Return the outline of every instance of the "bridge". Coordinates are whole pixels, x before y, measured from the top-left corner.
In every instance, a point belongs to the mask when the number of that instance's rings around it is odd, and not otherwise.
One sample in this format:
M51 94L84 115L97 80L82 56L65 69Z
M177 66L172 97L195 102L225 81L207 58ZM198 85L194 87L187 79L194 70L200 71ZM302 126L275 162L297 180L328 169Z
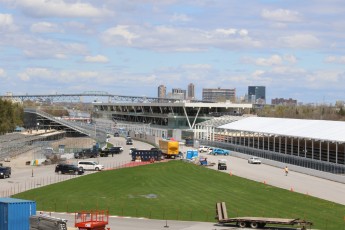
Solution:
M5 99L17 101L26 101L51 102L49 103L58 102L85 102L83 98L89 98L88 102L95 102L93 103L102 102L112 103L119 102L147 103L155 102L156 103L164 103L175 102L180 101L180 99L170 98L161 98L141 96L129 96L110 94L106 92L102 91L85 91L87 92L72 94L74 93L68 94L36 94L28 95L30 94L20 95L9 94L7 95L0 95L0 98ZM201 100L191 100L191 102L206 102Z

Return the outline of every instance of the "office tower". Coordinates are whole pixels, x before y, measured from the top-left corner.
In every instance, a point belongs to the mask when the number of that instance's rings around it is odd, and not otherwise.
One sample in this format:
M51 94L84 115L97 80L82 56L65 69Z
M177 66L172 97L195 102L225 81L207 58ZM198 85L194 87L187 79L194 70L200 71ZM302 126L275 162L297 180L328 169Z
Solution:
M173 98L177 98L183 100L187 99L186 98L186 90L185 90L178 88L173 88L172 90L172 94Z
M236 88L232 89L227 89L215 88L217 89L211 88L204 88L202 92L202 100L206 101L219 102L224 102L229 101L234 102L236 97Z
M166 98L166 86L162 85L161 84L158 88L158 98Z
M187 98L191 100L195 99L195 87L193 83L190 83L188 86L188 96Z
M266 102L266 97L265 86L248 86L248 102L255 104L265 104Z

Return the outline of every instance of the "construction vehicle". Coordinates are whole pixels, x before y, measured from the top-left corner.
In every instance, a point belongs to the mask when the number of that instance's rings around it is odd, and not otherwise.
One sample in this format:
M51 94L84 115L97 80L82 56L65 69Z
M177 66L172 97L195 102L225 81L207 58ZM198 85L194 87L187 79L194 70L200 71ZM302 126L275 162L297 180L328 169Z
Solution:
M290 225L294 226L295 225L300 226L302 230L305 230L312 225L312 222L306 221L307 220L293 219L276 218L258 217L238 217L228 218L226 206L225 202L218 202L220 203L216 203L216 214L217 214L216 218L220 224L224 225L232 223L236 224L238 227L243 228L249 227L255 229L257 229L264 228L266 224L279 225Z
M175 159L179 154L179 142L177 141L167 140L163 139L165 140L159 140L159 147L162 152L163 156L167 158L170 158Z
M75 214L75 227L76 227L80 230L106 230L106 226L109 222L109 214L108 210L99 210L95 211L84 211L76 213Z

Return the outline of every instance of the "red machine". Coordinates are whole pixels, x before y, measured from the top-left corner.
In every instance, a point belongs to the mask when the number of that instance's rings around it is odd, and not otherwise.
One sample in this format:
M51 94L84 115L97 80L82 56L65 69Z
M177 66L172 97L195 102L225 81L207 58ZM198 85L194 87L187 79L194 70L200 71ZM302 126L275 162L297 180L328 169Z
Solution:
M76 227L80 230L105 230L109 220L109 214L108 210L99 210L97 211L83 211L76 213L75 214L75 227ZM107 228L109 230L111 228Z

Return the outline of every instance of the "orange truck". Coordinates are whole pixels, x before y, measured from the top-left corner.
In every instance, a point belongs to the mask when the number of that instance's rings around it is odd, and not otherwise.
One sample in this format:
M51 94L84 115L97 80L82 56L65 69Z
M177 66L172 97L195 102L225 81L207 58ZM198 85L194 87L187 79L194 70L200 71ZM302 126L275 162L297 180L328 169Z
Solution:
M162 152L163 155L167 158L171 158L173 159L177 157L179 153L179 143L178 141L166 140L159 140L159 147Z

